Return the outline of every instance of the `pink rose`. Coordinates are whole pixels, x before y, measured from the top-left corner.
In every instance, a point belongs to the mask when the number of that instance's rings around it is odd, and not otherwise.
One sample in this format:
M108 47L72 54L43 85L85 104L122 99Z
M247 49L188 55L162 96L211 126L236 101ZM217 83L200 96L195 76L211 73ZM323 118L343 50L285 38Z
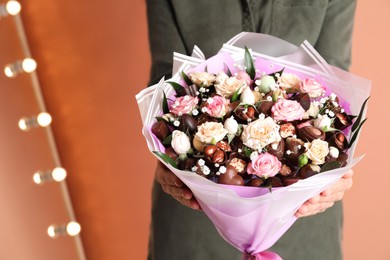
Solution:
M249 87L253 82L249 75L244 71L241 71L241 70L234 76L239 80L244 80Z
M215 95L215 96L208 98L203 107L202 108L202 112L206 113L212 116L212 117L219 118L220 118L227 114L229 102L230 101L219 95Z
M314 79L308 78L306 78L301 82L300 87L301 92L306 93L308 93L311 98L316 98L322 96L325 92L325 87L319 82Z
M280 170L282 165L280 161L274 156L268 153L264 153L257 155L248 165L247 170L248 174L254 174L260 177L262 177L266 178L275 176Z
M272 116L275 120L280 121L286 121L291 122L289 121L299 120L303 118L305 111L302 107L297 101L293 100L280 99L272 106L271 113L272 111Z
M190 114L196 107L198 103L199 99L196 97L195 97L187 95L186 96L178 97L175 101L171 106L170 112L173 114L180 116L184 114Z

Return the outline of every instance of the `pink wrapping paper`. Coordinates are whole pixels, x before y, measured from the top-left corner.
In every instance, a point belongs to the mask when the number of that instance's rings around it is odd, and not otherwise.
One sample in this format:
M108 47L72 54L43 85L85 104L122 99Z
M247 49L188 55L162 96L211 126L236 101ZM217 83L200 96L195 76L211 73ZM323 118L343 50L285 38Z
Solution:
M282 259L276 253L267 251L289 228L296 221L295 212L305 201L317 195L332 185L340 179L346 171L354 166L363 156L354 158L355 145L348 152L350 160L346 167L325 172L300 181L287 187L275 188L270 193L268 189L242 186L234 186L217 184L191 172L181 171L163 162L175 174L191 189L206 215L210 218L217 230L224 239L243 253L242 259L254 259L271 260ZM209 72L217 73L228 66L231 71L235 71L234 64L243 64L244 51L241 47L246 46L252 49L256 65L264 71L274 72L283 68L288 71L301 75L314 76L321 79L325 85L340 96L348 99L349 108L353 114L357 114L363 101L369 96L370 88L370 81L359 77L326 64L316 51L306 41L299 47L294 46L279 39L266 35L250 33L242 33L234 37L222 47L219 54L206 61L202 60L202 54L195 46L193 57L175 54L175 60L172 81L182 82L178 72L203 71L206 66ZM169 96L174 96L174 90L162 79L159 83L142 91L136 96L144 126L143 133L150 151L165 151L163 147L150 131L150 127L155 121L154 117L161 114L162 90Z

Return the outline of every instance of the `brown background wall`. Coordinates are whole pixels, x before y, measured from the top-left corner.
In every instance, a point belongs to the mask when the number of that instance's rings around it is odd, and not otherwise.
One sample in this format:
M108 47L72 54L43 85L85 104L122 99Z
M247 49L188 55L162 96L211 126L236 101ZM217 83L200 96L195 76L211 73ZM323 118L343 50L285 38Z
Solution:
M147 85L149 66L150 66L144 0L123 1L59 1L37 0L33 1L21 1L23 8L22 14L34 58L38 61L38 72L48 109L53 116L53 127L63 165L67 168L69 175L67 181L77 217L83 228L81 235L88 259L146 259L148 229L149 225L150 193L155 161L148 152L140 130L141 124L134 96ZM390 259L387 235L390 231L389 218L389 174L386 166L387 150L390 144L385 134L389 108L388 98L390 91L382 77L388 74L386 65L390 55L387 49L390 43L382 26L389 24L390 3L385 0L359 1L355 29L352 71L373 80L373 90L368 113L369 120L364 129L359 147L360 153L367 153L367 157L356 169L354 188L347 193L345 201L345 228L344 237L345 259ZM24 143L26 138L37 140L42 132L20 133L16 127L19 117L38 112L29 87L29 83L24 76L11 81L0 74L1 102L1 115L0 138L5 145L0 149L2 165L0 174L5 182L0 182L1 197L13 194L14 200L0 199L0 205L8 211L7 220L25 224L31 237L41 237L36 242L54 247L53 252L63 251L73 255L74 246L69 239L48 240L44 235L51 218L62 218L64 214L61 199L55 185L36 188L31 183L29 172L44 164L49 168L52 163L45 148L31 151L31 145ZM13 23L5 19L0 21L0 62L9 62L22 57L17 45L16 36L12 30ZM23 198L36 196L43 210L30 208L31 218L22 220L16 218L22 213L14 208L24 208L28 202ZM45 194L53 194L51 202L39 200L45 188ZM9 235L1 232L0 242L14 236L9 230ZM27 168L14 167L22 159ZM48 254L35 259L57 259ZM27 225L35 222L40 218L40 225ZM0 243L0 253L5 249L4 243ZM15 147L11 151L3 147ZM74 259L72 255L63 259ZM38 162L34 156L41 158Z

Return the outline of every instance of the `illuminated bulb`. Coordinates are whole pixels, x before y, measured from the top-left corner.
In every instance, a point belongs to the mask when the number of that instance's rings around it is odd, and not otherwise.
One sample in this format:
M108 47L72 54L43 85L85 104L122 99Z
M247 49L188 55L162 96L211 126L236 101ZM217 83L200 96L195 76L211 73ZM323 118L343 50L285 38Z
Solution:
M53 225L52 225L48 227L47 232L48 236L52 238L54 238L58 236L57 232L56 231L56 227Z
M22 62L22 67L23 71L27 73L31 73L31 72L35 71L35 70L37 66L37 64L35 60L30 58L25 58Z
M21 6L19 2L17 1L11 0L6 3L5 8L8 14L13 15L17 15L21 10Z
M66 227L66 231L69 236L75 236L79 234L81 230L81 227L79 223L72 221L68 223Z
M17 76L19 74L24 72L25 73L30 73L36 70L37 66L37 64L35 60L31 58L26 58L22 60L19 60L11 64L7 64L4 68L4 74L8 77L12 78Z
M52 238L55 238L61 235L62 236L76 236L80 233L81 229L81 228L80 224L74 221L70 221L69 223L60 225L61 226L52 225L48 227L47 232L48 236Z
M51 124L52 119L51 115L45 112L40 112L42 113L38 114L37 119L37 123L40 125L38 126L45 127Z
M33 128L41 127L45 127L49 126L52 120L52 119L51 115L45 112L42 112L36 116L28 118L29 117L24 117L19 120L18 125L20 129L24 131L28 131Z
M38 184L42 184L42 180L41 175L39 172L35 172L37 173L34 173L33 178L34 183Z
M55 167L51 173L51 175L54 181L59 182L63 181L66 178L67 174L66 170L65 169L60 167L56 167L56 169Z

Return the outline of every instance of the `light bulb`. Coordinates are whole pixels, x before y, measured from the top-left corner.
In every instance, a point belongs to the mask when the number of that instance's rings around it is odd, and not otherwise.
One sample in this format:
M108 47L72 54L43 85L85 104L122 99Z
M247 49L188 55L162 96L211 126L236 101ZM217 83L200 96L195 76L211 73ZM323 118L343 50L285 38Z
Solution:
M22 62L22 67L23 71L27 72L25 73L30 73L36 70L37 64L35 60L30 58L25 58Z
M11 0L7 2L5 6L7 13L11 15L17 15L21 10L21 6L19 2L17 1Z
M28 120L27 118L23 118L19 120L18 125L21 130L26 131L29 129L27 122Z
M47 232L48 236L52 238L54 238L58 236L57 232L56 231L56 227L53 225L52 225L48 227Z
M52 170L51 175L54 181L60 182L64 180L66 178L67 174L66 170L64 168L60 167L57 167Z
M81 227L79 223L72 221L68 223L66 227L66 231L69 236L75 236L79 234L81 230Z
M40 172L36 172L33 176L33 179L34 183L38 184L42 184L42 180Z
M51 115L45 112L40 112L42 113L38 114L37 118L37 122L39 126L44 127L49 126L52 120L52 119Z
M12 66L8 65L6 65L4 69L4 74L8 77L10 78L15 77L16 74L15 73L13 69L12 70Z

